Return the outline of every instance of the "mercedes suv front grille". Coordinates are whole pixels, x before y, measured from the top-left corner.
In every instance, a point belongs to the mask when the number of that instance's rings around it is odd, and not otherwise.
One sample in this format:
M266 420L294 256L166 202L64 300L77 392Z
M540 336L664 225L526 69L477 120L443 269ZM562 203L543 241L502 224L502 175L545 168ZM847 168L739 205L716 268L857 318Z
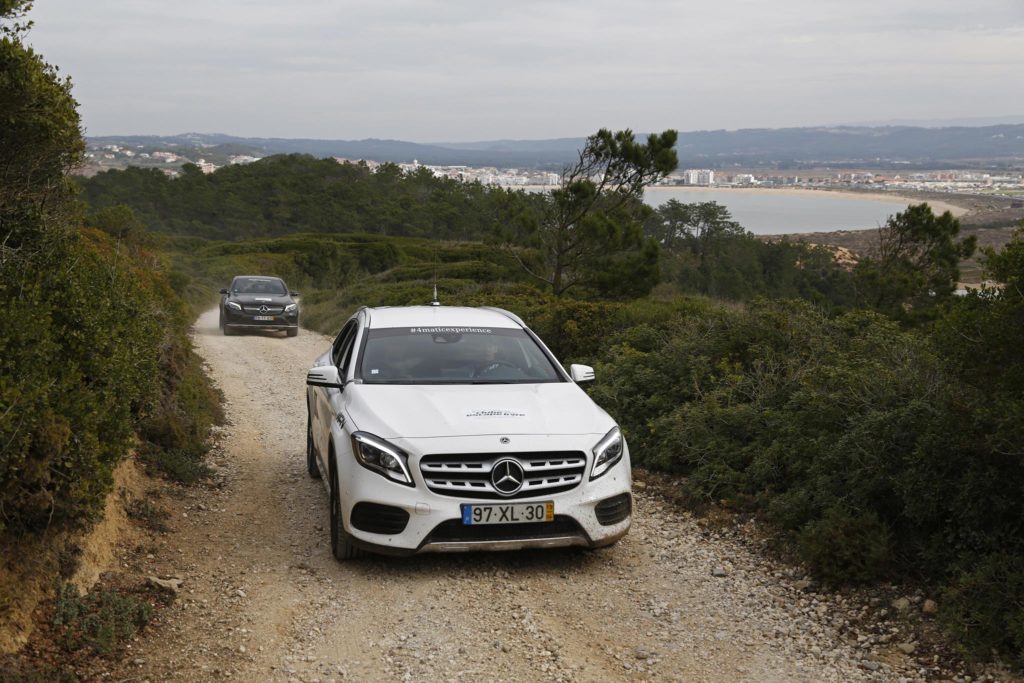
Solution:
M576 451L426 455L421 458L419 467L428 489L437 494L469 499L516 499L548 495L570 490L582 482L587 462L585 453ZM501 478L495 477L495 466L507 460L514 461L520 468L513 468L514 483L521 484L514 492L508 493L510 486L502 479L509 474L507 465L500 469Z

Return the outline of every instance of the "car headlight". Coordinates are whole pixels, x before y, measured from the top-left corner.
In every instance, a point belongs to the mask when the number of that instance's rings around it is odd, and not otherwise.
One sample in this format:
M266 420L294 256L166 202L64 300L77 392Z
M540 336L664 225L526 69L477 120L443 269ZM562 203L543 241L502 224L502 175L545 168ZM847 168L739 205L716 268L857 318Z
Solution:
M233 309L240 311L242 310L242 306L238 303L236 302L230 301L226 304Z
M590 478L592 480L604 474L621 459L624 447L621 432L617 426L611 429L593 448L594 462Z
M295 311L297 308L297 304L293 303L285 306L284 311L285 312L287 313Z
M358 462L363 466L380 474L397 483L410 486L414 486L407 462L409 456L400 449L380 438L364 432L356 432L352 434L353 452Z

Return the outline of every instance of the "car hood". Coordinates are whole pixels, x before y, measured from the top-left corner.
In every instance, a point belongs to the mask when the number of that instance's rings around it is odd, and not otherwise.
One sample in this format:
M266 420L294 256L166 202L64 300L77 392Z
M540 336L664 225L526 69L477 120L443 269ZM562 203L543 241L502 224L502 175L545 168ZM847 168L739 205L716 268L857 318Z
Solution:
M358 429L385 438L416 438L526 434L557 435L604 434L615 425L614 421L573 382L536 384L444 385L386 385L348 384L348 413Z
M286 305L294 302L289 295L253 294L233 294L228 298L232 301L245 305L258 305L262 304L273 305Z

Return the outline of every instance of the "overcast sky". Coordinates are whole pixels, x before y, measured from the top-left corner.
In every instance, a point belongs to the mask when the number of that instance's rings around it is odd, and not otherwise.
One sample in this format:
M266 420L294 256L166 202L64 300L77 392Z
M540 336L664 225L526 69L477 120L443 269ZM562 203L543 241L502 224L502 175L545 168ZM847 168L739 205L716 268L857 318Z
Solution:
M1024 120L1024 0L504 0L299 0L36 0L29 43L72 78L88 135L217 132L243 136L354 139L372 137L427 142L586 136L602 126L647 131L780 127L898 119L933 120L1014 115Z

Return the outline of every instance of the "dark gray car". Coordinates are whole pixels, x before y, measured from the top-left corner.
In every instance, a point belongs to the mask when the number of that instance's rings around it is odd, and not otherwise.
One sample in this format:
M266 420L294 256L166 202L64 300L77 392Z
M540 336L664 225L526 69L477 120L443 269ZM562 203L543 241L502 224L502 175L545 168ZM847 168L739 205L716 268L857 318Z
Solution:
M297 292L290 291L281 278L266 276L235 276L229 288L221 289L220 318L220 328L226 336L247 329L274 330L285 330L289 338L298 334L299 315L298 304L294 298L298 296Z

